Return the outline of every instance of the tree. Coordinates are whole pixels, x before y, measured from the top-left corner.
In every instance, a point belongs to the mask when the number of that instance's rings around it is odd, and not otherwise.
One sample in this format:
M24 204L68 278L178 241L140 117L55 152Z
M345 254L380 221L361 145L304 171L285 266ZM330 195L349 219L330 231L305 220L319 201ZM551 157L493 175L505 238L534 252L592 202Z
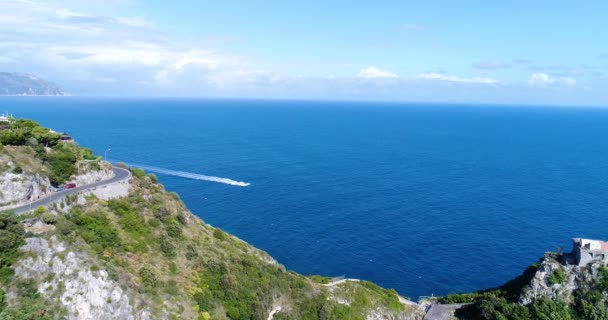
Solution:
M573 319L571 312L568 306L564 303L560 301L556 301L546 298L542 298L544 299L536 300L531 306L531 311L533 319L544 320L569 320Z

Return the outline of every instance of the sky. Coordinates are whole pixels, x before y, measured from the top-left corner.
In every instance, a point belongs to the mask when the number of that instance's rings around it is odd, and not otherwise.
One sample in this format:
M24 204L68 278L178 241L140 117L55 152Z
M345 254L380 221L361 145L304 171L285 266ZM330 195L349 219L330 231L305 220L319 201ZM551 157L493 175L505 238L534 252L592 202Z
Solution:
M307 1L103 0L0 0L0 71L31 73L55 82L72 95L97 96L141 96L398 101L419 102L460 102L516 104L608 105L608 1L321 1Z

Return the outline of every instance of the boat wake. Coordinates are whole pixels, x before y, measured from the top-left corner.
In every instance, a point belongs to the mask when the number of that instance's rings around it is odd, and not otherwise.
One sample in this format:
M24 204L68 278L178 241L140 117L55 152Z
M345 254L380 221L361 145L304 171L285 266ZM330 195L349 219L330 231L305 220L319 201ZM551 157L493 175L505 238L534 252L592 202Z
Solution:
M243 187L249 186L250 183L232 180L232 179L210 176L194 173L173 170L144 165L130 163L129 166L140 168L151 172L180 177L198 180L201 180L215 182L231 185Z

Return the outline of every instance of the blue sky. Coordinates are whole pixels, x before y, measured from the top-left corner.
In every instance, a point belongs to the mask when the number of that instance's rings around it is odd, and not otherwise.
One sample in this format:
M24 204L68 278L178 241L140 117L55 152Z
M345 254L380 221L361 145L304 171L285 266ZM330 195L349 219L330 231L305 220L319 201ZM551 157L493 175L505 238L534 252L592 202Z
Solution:
M76 95L235 97L270 98L376 100L537 104L567 104L608 105L608 43L604 40L608 30L608 1L511 1L507 2L465 1L183 1L106 0L102 2L89 0L2 0L0 4L0 70L35 73L54 81Z

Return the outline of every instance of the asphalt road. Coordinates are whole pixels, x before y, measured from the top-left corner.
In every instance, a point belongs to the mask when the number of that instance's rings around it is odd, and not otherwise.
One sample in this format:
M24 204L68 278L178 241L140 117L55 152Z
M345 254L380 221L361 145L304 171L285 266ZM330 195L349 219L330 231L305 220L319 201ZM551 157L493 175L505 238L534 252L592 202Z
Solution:
M41 206L47 207L51 204L59 201L68 195L76 194L80 192L96 188L102 186L122 181L127 179L131 177L130 171L122 168L117 167L113 167L114 177L110 179L101 181L86 185L78 186L72 189L67 189L63 191L53 193L46 197L30 203L11 209L15 214L21 214L35 209Z

